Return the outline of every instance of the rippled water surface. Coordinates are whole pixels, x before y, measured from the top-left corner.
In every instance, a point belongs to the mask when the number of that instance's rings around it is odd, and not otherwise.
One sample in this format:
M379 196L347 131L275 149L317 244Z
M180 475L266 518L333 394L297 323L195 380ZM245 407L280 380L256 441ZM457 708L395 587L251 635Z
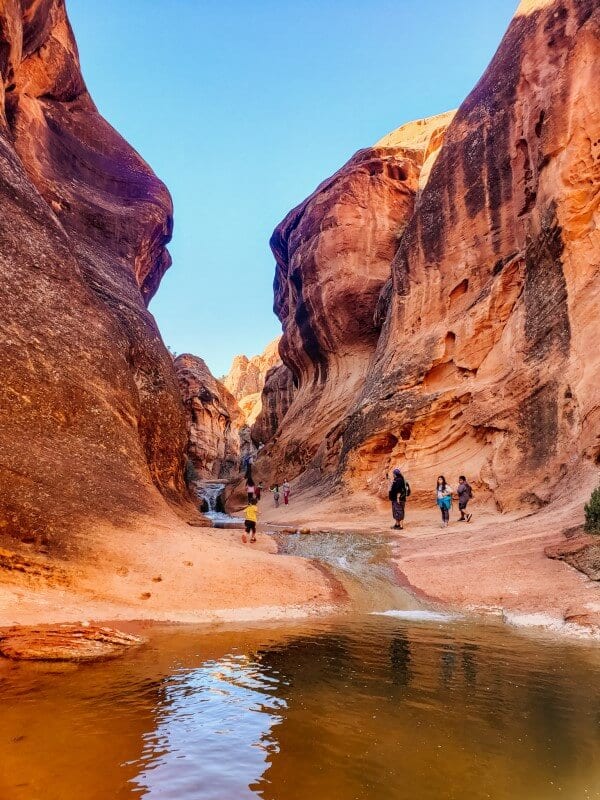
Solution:
M281 628L259 628L205 633L201 629L165 627L149 630L150 644L122 660L69 669L4 663L0 666L0 799L5 800L87 800L142 797L187 800L235 800L254 796L279 800L385 799L496 798L532 800L600 797L600 736L599 657L592 645L560 643L517 635L505 627L473 624L462 620L364 615Z

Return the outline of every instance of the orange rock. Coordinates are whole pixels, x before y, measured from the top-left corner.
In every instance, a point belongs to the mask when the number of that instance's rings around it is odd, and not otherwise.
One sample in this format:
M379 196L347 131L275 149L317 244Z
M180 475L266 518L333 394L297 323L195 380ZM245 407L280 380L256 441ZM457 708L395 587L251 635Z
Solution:
M139 646L145 642L143 638L111 628L92 625L81 625L65 624L56 626L45 625L37 627L15 627L0 631L0 655L15 660L40 661L75 661L79 662L103 660L124 654L129 648Z
M235 399L220 381L214 378L204 361L200 358L189 354L182 354L175 359L174 363L188 420L188 452L201 478L222 477L229 477L238 471L240 459L240 430L243 426L243 417Z
M0 3L0 234L2 238L0 324L1 338L0 391L0 536L9 541L33 541L42 549L67 553L70 533L100 521L125 527L132 518L166 512L163 495L176 504L182 503L185 421L171 360L146 305L171 261L165 246L171 236L172 210L169 193L147 164L98 113L81 77L76 47L62 0Z
M390 275L390 265L401 235L413 211L421 171L427 159L438 150L451 114L401 127L373 147L359 151L343 168L321 184L309 198L292 211L275 230L270 243L277 262L275 281L275 309L285 329L279 347L284 362L290 369L298 387L284 422L277 433L277 445L267 454L273 475L298 474L315 458L321 468L334 469L339 457L335 444L339 439L336 429L359 393L379 336L379 322L374 318L380 293Z
M261 410L261 395L268 372L274 367L281 364L281 360L278 349L280 338L278 337L269 343L261 354L249 358L244 355L238 355L234 357L229 373L221 381L238 402L247 424L252 426Z
M437 474L467 474L481 497L492 496L498 508L539 507L554 498L562 481L567 492L583 490L600 457L599 348L594 345L598 337L600 225L600 86L596 74L600 56L600 11L595 0L523 1L487 71L445 129L432 123L405 126L356 156L288 216L275 231L271 244L276 257L275 308L285 328L279 351L300 386L266 453L276 472L307 473L304 483L342 477L352 489L382 493L388 469L399 464L408 472L415 491L429 496Z

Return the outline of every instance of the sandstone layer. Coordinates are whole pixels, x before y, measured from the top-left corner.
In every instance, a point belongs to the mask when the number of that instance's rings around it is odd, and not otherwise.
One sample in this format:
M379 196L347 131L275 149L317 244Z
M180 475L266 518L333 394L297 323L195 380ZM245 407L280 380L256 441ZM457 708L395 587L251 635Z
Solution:
M90 530L99 521L127 527L131 518L165 512L164 497L176 504L182 503L185 421L171 360L147 306L171 260L165 247L171 235L172 211L170 194L143 160L99 114L85 86L63 0L26 0L0 3L0 236L2 240L0 306L2 358L0 364L0 538L12 545L23 543L66 554L72 546L72 530Z
M598 403L599 349L593 345L598 336L600 157L600 11L595 0L522 4L487 71L448 125L418 143L420 157L409 157L398 145L398 132L359 154L280 223L271 242L276 257L275 308L285 328L280 351L299 388L268 455L273 463L288 463L295 473L343 480L352 491L385 492L387 471L398 463L408 472L417 497L429 497L437 475L467 473L481 497L490 497L500 509L538 507L563 494L590 490L600 459L600 407Z
M237 401L247 424L252 426L261 410L261 395L269 370L282 363L279 353L279 346L280 336L269 343L262 353L249 358L245 355L238 355L234 357L231 367L227 375L223 377L222 382Z
M220 381L214 378L204 361L199 357L188 354L182 354L175 359L174 363L186 412L188 431L187 453L195 467L200 478L206 479L231 477L239 472L240 454L240 430L244 425L244 419L236 400Z
M287 366L281 364L269 370L266 376L261 394L260 411L252 427L252 438L258 445L271 442L276 435L278 430L292 403L295 392L294 376Z
M279 348L283 361L290 368L297 389L285 420L279 430L277 445L265 452L274 474L299 474L315 459L321 470L333 469L337 458L330 458L332 441L339 439L338 427L359 393L379 335L379 322L376 313L380 292L390 277L390 264L404 229L412 213L422 170L440 148L446 126L452 118L451 113L403 126L373 147L361 150L282 221L273 234L271 245L277 263L274 287L276 313L284 326Z

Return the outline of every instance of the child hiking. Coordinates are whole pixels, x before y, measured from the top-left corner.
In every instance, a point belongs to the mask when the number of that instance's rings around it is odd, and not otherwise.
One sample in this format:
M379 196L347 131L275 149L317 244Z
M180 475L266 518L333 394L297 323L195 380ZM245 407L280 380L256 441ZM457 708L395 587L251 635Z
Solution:
M442 528L448 527L450 510L452 505L452 498L453 490L447 483L445 477L442 475L438 477L436 487L436 500L437 504L440 509L442 517Z
M274 486L271 490L273 493L274 504L277 509L279 507L280 497L279 485L275 484Z
M473 494L472 489L464 475L460 475L457 490L459 509L461 515L459 521L465 521L470 522L472 518L472 514L466 512L468 501L473 498Z
M250 543L254 543L256 540L256 529L259 512L256 499L252 498L245 510L245 532L242 536L242 540L244 543L248 540L246 534L251 533Z
M291 488L289 483L286 479L282 485L283 496L284 500L284 504L287 505L289 504L289 499L291 491Z

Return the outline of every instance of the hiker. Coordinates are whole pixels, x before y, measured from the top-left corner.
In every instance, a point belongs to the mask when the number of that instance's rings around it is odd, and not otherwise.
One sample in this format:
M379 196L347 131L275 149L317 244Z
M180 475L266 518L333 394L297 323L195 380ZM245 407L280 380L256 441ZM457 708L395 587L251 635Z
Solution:
M259 512L256 499L253 497L245 510L245 534L242 535L242 540L244 543L247 541L246 534L251 533L250 543L254 543L256 540L256 529Z
M289 500L291 489L290 485L286 479L282 485L283 496L284 500L284 504L287 505L289 504Z
M256 491L255 486L252 480L249 478L246 484L247 499L249 504L256 498Z
M277 509L279 507L280 497L279 485L275 484L271 489L271 490L273 492L274 504Z
M399 468L393 469L393 481L388 495L392 505L392 515L395 522L391 529L403 530L403 521L405 517L405 505L408 494L407 489L407 483Z
M473 498L473 494L472 489L464 475L460 475L457 488L458 504L459 510L461 515L459 521L465 521L470 522L472 518L472 514L466 512L468 501Z
M436 487L436 502L441 511L442 519L442 528L448 527L449 521L449 515L452 504L452 498L453 490L447 483L445 477L442 475L438 477Z
M263 485L261 481L256 487L255 485L255 494L257 501L260 501L263 487Z

